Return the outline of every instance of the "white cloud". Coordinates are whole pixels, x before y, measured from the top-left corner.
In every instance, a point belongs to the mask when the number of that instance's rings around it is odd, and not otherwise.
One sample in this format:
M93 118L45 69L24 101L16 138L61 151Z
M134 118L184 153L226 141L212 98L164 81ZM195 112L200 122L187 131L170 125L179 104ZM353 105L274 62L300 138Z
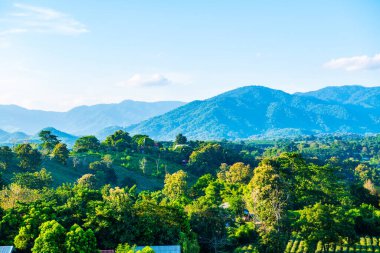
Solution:
M64 35L76 35L88 32L88 30L86 26L69 15L49 8L39 7L31 5L17 3L13 5L14 9L14 12L9 14L5 20L8 27L4 30L0 31L0 48L5 48L10 46L12 36L24 33L52 33Z
M380 54L377 54L373 56L361 55L363 56L345 57L341 58L333 59L323 65L326 67L332 69L343 69L347 71L361 70L366 69L364 70L369 70L380 69Z
M135 74L130 78L128 80L124 81L118 83L119 86L134 87L150 87L165 86L171 84L170 80L164 76L160 74L147 75L143 75L136 73L138 74Z
M66 14L49 8L40 7L24 4L17 3L13 5L18 11L11 14L22 27L30 31L43 32L52 32L69 35L73 35L88 32L88 30L85 25Z

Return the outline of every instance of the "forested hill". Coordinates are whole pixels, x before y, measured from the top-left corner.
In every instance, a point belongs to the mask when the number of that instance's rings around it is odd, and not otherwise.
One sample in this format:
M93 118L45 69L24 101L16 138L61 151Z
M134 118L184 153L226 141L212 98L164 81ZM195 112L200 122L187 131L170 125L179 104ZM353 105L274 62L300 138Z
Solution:
M357 86L329 87L316 92L289 94L282 91L259 86L247 86L230 91L203 101L195 101L164 114L127 128L131 133L143 133L157 139L164 140L173 139L176 134L183 133L191 139L230 139L247 138L257 135L264 135L268 137L276 135L280 136L317 133L380 133L380 112L377 101L380 96L380 88L368 88Z
M345 104L360 105L364 107L373 108L380 108L380 87L375 87L369 88L357 85L350 86L332 86L321 89L320 90L303 93L296 93L299 95L314 97L322 100L329 101L333 101Z
M34 134L44 128L50 126L72 134L78 135L95 134L107 127L114 126L125 126L137 123L148 118L165 113L184 104L183 102L174 101L152 102L143 102L128 100L114 104L101 104L90 106L80 106L66 112L57 112L37 110L30 110L14 105L0 105L0 129L10 132L20 131L29 134Z

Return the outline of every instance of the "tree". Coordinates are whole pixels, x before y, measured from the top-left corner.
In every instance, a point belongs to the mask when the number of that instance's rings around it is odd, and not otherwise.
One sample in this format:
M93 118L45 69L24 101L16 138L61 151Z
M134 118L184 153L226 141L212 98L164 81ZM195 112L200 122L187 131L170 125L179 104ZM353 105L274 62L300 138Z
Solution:
M51 220L54 215L54 211L52 206L52 202L38 201L28 205L19 209L25 208L25 211L23 211L22 220L21 226L17 235L14 239L14 244L17 249L23 252L29 252L33 246L35 240L38 236L41 223Z
M187 173L182 170L180 170L176 172L170 175L171 174L166 174L165 178L165 182L163 190L163 192L167 197L173 201L178 200L186 196L187 190Z
M13 153L11 149L7 146L3 146L1 147L0 148L0 169L6 169L11 165L13 157Z
M77 184L82 187L91 189L95 189L95 188L97 184L97 180L95 176L96 175L90 174L84 174L82 177L77 180Z
M54 158L58 161L64 165L68 164L67 163L67 159L69 158L69 151L66 144L64 143L58 143L54 148L52 152L52 157Z
M115 248L119 242L134 241L137 232L134 226L136 222L136 218L134 215L132 206L133 202L132 198L129 192L126 192L126 189L104 187L102 197L103 201L94 202L86 212L87 216L85 226L93 230L99 240L99 245L104 248ZM150 227L149 230L154 228ZM146 228L148 227L145 223Z
M41 149L47 153L48 154L52 151L55 146L60 142L57 138L57 136L52 134L51 131L47 130L42 130L38 134L42 143L40 145Z
M36 170L39 165L40 165L41 161L41 154L29 144L20 144L15 147L15 152L19 161L19 167L26 170L28 169L32 170Z
M91 163L90 162L89 169L95 171L95 175L99 182L103 182L103 184L107 184L110 183L115 184L117 181L117 176L113 168L109 166L107 162L103 161L96 161Z
M132 137L132 141L137 148L143 150L148 149L154 146L154 141L146 135L135 135Z
M116 132L106 138L104 142L105 145L117 151L123 151L131 145L132 139L129 135L129 133L122 130L117 130Z
M201 175L206 173L210 173L215 174L216 169L219 168L220 164L226 161L226 157L225 152L221 145L217 144L208 144L193 152L192 152L189 158L189 166L192 172L197 175Z
M278 169L271 164L269 160L263 160L259 166L254 171L254 176L250 183L251 192L250 199L248 199L250 206L253 211L254 215L261 221L259 229L262 240L262 244L267 247L271 251L281 251L285 243L280 238L287 237L282 225L286 217L286 213L288 205L289 191L287 183L279 173Z
M229 183L248 183L250 180L252 176L253 172L250 167L250 165L245 165L245 164L241 162L236 162L238 163L235 163L226 170L224 172L223 170L219 173L218 174L218 178L222 178Z
M200 209L190 212L190 221L191 227L196 234L198 234L198 240L201 247L201 252L223 252L223 250L228 243L227 236L227 231L226 224L231 221L227 214L226 215L226 210L219 208L208 208L204 209Z
M40 227L40 234L36 239L34 245L32 249L32 253L60 253L65 252L65 231L64 227L54 220L52 220L43 223Z
M348 240L348 242L352 242L356 235L354 228L354 216L340 207L329 204L316 203L315 205L306 207L300 212L301 216L297 222L299 227L300 234L307 244L311 247L315 246L319 240L321 241L323 246L323 252L327 252L329 242L330 243L337 243L344 239Z
M146 172L147 168L147 164L148 160L144 157L139 161L139 167L144 175L145 173L146 175L147 170Z
M98 139L94 136L83 136L76 140L75 144L74 145L73 150L78 153L91 151L94 152L98 151L100 147L100 143Z
M187 142L187 138L183 135L181 133L177 135L175 140L175 144L179 145L184 144L188 143Z
M32 189L41 189L45 187L50 187L53 181L53 179L50 173L44 168L37 172L33 172L15 173L13 178L12 179L13 183L14 183L23 187L29 188Z
M38 190L26 188L16 184L11 184L6 187L5 187L1 190L0 191L0 207L4 209L7 209L14 208L22 203L28 203L33 202L41 198L41 194Z
M96 248L96 239L94 234L92 230L90 228L86 231L83 230L79 225L75 224L70 228L70 230L66 235L66 239L65 244L66 252L75 253L97 253L98 251Z
M117 248L116 249L115 253L134 253L136 252L135 247L137 246L131 246L127 243L123 243L125 244L118 244Z

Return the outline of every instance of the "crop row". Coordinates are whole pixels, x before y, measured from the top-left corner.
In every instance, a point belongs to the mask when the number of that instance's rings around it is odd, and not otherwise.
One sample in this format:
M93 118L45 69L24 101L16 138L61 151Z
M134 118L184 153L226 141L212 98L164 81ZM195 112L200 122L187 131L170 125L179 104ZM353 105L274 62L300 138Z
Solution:
M380 253L380 237L371 237L367 236L365 237L360 237L359 241L351 245L347 244L336 244L332 243L328 245L327 250L328 253ZM300 237L296 237L289 240L284 253L303 253L312 252L319 253L323 252L323 246L321 242L318 242L316 249L308 250L306 243Z

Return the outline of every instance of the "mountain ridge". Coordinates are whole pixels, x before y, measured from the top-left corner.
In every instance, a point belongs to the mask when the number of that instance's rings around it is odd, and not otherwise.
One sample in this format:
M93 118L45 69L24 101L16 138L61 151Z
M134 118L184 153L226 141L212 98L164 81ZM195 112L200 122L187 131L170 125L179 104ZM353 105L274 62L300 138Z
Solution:
M39 110L31 110L15 105L0 105L0 128L8 132L22 131L30 135L34 134L47 126L51 126L60 130L78 135L94 134L104 128L116 125L126 126L166 112L185 104L184 102L176 101L145 102L129 100L125 100L119 103L105 104L99 104L91 106L79 106L65 112L59 112Z
M380 112L379 107L365 107L361 104L352 102L346 104L336 100L324 100L319 98L316 93L310 94L292 94L262 86L244 86L221 94L205 100L192 102L164 114L131 126L126 129L133 134L137 133L146 134L158 139L166 140L173 139L177 133L183 133L191 139L244 139L278 130L293 129L303 132L322 133L341 133L350 132L357 133L380 132ZM375 89L373 96L380 95L380 89Z

